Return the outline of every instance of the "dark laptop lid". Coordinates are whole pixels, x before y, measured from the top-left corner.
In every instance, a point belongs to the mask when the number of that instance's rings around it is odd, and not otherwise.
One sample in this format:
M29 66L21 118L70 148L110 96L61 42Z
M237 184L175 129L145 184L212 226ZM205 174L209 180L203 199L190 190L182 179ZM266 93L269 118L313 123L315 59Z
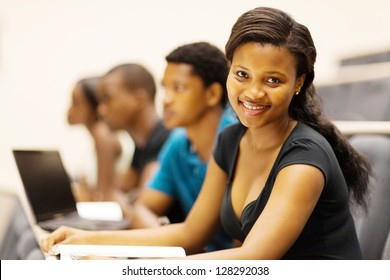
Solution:
M60 214L66 214L70 212L77 211L75 199L72 192L70 179L64 167L58 151L52 150L13 150L13 152L25 191L31 207L38 222L50 219Z

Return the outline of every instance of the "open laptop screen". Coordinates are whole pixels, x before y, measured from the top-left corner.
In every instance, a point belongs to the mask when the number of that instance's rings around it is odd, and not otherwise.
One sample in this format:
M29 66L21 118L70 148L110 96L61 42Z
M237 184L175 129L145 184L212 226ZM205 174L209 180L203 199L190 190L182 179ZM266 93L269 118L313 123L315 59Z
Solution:
M16 162L25 191L36 218L38 222L52 218L56 215L61 214L65 214L73 211L77 211L75 199L72 193L70 179L62 163L59 152L54 150L13 150Z

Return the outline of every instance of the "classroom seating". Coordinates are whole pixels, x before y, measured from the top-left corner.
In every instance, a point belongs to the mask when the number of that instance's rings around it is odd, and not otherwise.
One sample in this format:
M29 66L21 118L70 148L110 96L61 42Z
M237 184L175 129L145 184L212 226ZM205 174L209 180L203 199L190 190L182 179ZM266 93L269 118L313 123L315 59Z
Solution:
M390 77L386 78L377 79L354 82L339 83L324 85L317 87L317 91L323 102L324 109L327 114L332 120L367 121L390 121Z
M390 165L390 137L382 135L355 135L350 138L351 144L372 162L375 177L371 178L370 191L367 213L355 209L354 216L359 240L364 258L369 260L390 259L390 244L386 247L386 242L390 243L390 175L389 169Z

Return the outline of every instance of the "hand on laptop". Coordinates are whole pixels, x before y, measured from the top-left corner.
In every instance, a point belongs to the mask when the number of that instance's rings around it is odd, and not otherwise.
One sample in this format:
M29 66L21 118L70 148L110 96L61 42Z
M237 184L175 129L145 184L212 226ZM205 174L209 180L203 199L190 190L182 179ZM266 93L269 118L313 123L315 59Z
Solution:
M89 232L84 230L77 229L69 227L62 226L41 240L41 247L44 252L51 254L55 254L56 250L56 245L60 243L63 244L88 244L90 239L89 237Z

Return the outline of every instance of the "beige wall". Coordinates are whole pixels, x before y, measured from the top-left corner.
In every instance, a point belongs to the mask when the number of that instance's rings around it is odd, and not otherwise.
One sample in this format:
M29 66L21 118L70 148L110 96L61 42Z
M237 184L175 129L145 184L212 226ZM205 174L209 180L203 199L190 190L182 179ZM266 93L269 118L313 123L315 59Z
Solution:
M140 62L150 69L159 84L165 64L164 56L178 45L189 42L206 40L223 48L232 25L241 13L256 6L267 5L281 8L291 13L296 19L310 28L318 49L317 81L337 79L337 61L341 56L390 48L390 36L387 29L390 25L390 7L387 0L356 1L350 0L309 1L305 0L262 1L248 0L235 1L225 0L198 0L194 1L176 0L106 0L102 1L88 0L0 0L0 189L19 191L21 184L11 152L12 147L35 148L54 148L59 149L69 170L74 170L81 162L80 156L91 144L87 134L82 128L69 127L64 119L74 81L86 75L101 74L116 64L126 62Z

